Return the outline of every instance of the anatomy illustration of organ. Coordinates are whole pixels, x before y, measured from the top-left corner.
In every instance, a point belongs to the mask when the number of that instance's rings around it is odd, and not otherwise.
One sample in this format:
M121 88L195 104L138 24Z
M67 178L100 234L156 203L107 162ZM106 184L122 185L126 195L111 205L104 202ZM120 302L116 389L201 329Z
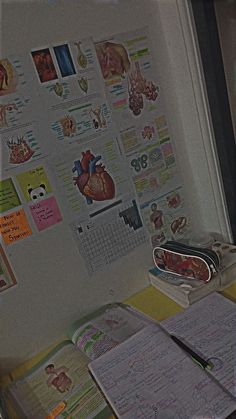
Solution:
M66 116L60 120L61 125L63 130L63 135L69 137L73 135L76 131L76 122L74 118L69 116Z
M8 76L7 71L3 64L1 62L0 67L0 90L2 90L4 86L8 86Z
M10 156L9 161L12 164L18 164L23 163L27 161L31 158L34 153L34 152L27 143L25 139L22 136L15 141L13 139L8 141L7 144L10 152Z
M13 110L17 110L17 108L16 104L12 103L13 104L0 105L0 127L6 127L8 126L7 117L7 112L11 112Z
M4 59L0 60L0 95L5 95L14 92L16 89L18 78L17 74L14 68L8 59Z
M75 44L77 48L78 52L77 59L77 61L80 67L84 68L83 69L87 67L87 63L88 64L86 55L82 52L81 47L81 42L76 42Z
M96 50L98 58L101 68L104 79L108 80L114 77L124 77L130 68L130 63L128 55L123 45L115 43L110 42L106 42L101 44L96 45Z
M144 106L144 101L143 97L150 101L155 101L158 96L158 87L151 81L146 80L143 76L141 72L140 67L138 62L135 63L135 69L129 74L128 79L129 104L129 106L134 115L139 116Z
M88 204L92 204L94 199L96 201L101 201L110 199L114 198L115 194L115 186L113 180L104 167L101 163L97 164L98 161L101 160L101 156L94 156L89 149L85 152L82 152L82 159L74 162L73 173L77 171L77 177L74 177L74 183L78 188L82 195L84 195Z
M49 49L43 49L45 50L36 51L32 52L33 59L39 76L41 82L45 82L51 80L53 80L57 78L57 74L54 65Z
M106 126L106 121L104 117L103 112L100 105L95 108L90 110L90 117L93 123L95 129L101 128L105 128Z

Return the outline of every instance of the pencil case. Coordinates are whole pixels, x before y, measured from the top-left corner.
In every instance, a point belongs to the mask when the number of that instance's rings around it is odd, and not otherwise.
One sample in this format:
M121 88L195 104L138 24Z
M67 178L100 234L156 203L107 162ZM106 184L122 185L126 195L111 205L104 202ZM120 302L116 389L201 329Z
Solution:
M218 255L215 251L208 249L190 246L184 244L179 242L169 241L164 244L153 249L153 259L156 266L161 271L183 276L187 278L197 279L206 282L210 281L212 277L216 275L220 268L220 259Z

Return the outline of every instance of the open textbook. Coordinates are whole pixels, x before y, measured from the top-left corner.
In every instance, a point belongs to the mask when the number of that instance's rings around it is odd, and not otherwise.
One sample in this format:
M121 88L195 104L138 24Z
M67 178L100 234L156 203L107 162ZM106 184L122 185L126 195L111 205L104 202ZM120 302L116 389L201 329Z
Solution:
M93 360L151 323L150 319L126 305L117 303L105 306L91 315L86 317L72 325L68 333L70 340L63 341L52 351L22 377L13 383L9 388L6 395L13 403L19 417L23 419L60 419L64 418L77 419L88 419L92 418L103 419L110 417L112 413L100 391L89 373L88 366L89 361Z
M165 321L158 325L149 325L115 348L89 364L90 370L116 415L123 419L139 419L143 418L154 419L200 419L225 418L236 410L235 385L235 357L236 341L235 337L236 323L236 305L219 294L214 293L188 309ZM186 344L204 357L212 366L212 370L208 371L202 369L174 342L169 333L173 333Z
M70 340L64 341L45 357L24 376L12 383L8 393L14 400L19 416L25 419L70 419L104 419L110 417L113 411L119 418L136 419L200 419L225 418L236 409L235 378L234 374L236 343L235 335L236 325L236 304L217 293L213 293L182 312L159 324L131 307L123 304L111 304L102 308L72 325L69 331ZM200 368L170 337L170 333L178 337L213 366L212 370L208 372ZM94 379L89 374L89 367Z

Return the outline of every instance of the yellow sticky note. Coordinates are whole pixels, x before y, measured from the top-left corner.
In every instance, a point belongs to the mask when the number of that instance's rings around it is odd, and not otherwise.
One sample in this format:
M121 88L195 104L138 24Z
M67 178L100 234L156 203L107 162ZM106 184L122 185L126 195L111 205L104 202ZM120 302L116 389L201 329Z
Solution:
M45 171L43 167L41 166L40 166L26 172L21 173L16 176L18 182L26 200L28 202L33 200L32 196L33 195L35 190L36 196L39 190L40 189L43 193L44 196L52 191L51 186L48 179Z

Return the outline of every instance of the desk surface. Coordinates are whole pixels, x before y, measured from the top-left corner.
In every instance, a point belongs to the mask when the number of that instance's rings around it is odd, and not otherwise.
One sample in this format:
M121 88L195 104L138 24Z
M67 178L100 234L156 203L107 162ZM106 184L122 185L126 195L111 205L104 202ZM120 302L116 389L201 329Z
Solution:
M132 296L125 301L125 303L129 304L158 321L161 321L183 310L179 305L159 291L152 286L149 286L140 292ZM21 365L13 371L8 376L4 377L3 384L4 386L23 375L27 370L31 368L43 357L53 349L58 342L56 342L51 346L28 361ZM222 294L228 298L236 302L236 283L223 291ZM13 411L10 411L10 419L17 419L17 417ZM62 337L61 341L66 337Z

